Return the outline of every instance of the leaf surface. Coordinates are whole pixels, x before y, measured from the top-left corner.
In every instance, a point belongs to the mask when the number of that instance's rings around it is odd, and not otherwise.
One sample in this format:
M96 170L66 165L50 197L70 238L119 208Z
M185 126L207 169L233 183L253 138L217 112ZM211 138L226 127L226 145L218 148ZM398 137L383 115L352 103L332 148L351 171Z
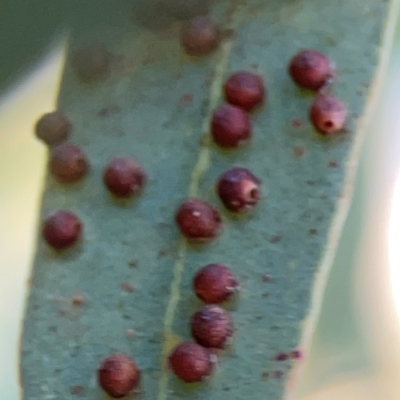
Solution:
M184 55L179 44L180 22L153 2L133 8L131 2L121 2L88 28L74 31L59 98L59 106L73 122L72 142L82 147L92 164L89 176L79 184L65 186L48 176L43 198L42 216L56 209L68 209L78 214L84 224L84 237L81 244L67 252L57 253L48 248L38 234L38 244L22 340L22 383L25 400L81 398L91 400L103 398L96 382L96 369L103 358L114 352L125 352L133 357L143 372L140 398L155 400L191 399L195 400L282 399L294 361L275 361L276 353L297 350L302 336L303 322L309 312L313 284L328 241L328 234L342 191L348 156L357 135L356 125L363 112L377 68L390 2L379 0L315 0L255 1L219 1L211 7L212 16L222 26L224 38L218 50L209 57L195 60ZM236 328L232 346L220 356L219 364L213 377L200 385L183 385L166 369L166 356L177 341L190 338L189 318L201 305L192 292L191 279L199 267L212 262L221 262L230 266L241 283L240 297L226 306L231 312ZM346 102L350 111L347 133L328 140L321 139L310 126L307 112L314 96L298 89L287 75L287 62L301 48L318 48L335 61L338 71L333 93ZM225 78L233 71L256 70L265 77L268 91L267 105L251 116L255 136L248 147L232 152L222 152L210 143L208 130L211 112L222 102L221 88ZM180 236L174 222L174 213L180 202L188 196L198 196L218 207L223 215L225 230L218 240L208 245L190 246ZM224 211L213 189L218 176L232 166L244 166L262 179L263 200L252 214L236 219ZM134 156L149 175L148 185L140 198L126 202L117 201L110 196L102 183L102 171L107 162L117 156ZM72 63L75 51L93 43L103 43L113 55L110 79L95 85L81 84ZM80 306L73 305L70 298L82 292L87 300ZM79 396L72 394L74 386L84 387ZM128 282L134 291L126 290Z

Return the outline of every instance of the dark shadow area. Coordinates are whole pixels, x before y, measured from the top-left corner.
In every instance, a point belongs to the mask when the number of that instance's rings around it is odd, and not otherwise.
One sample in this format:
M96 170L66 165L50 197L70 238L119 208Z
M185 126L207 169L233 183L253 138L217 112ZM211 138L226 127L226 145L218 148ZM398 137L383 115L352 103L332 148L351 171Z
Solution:
M91 25L93 20L101 19L103 12L107 10L107 1L83 1L41 0L37 2L31 2L24 0L1 0L0 5L0 30L2 63L0 71L0 92L2 92L42 56L49 46L57 33L68 27L73 29L85 25L88 21Z
M207 12L212 0L96 0L42 0L38 1L16 0L0 0L0 29L2 62L0 70L0 93L4 92L7 87L14 82L45 53L56 35L66 29L71 29L77 36L102 24L109 24L118 20L117 15L121 12L125 12L127 3L132 3L132 19L151 29L161 28L171 19L183 19Z

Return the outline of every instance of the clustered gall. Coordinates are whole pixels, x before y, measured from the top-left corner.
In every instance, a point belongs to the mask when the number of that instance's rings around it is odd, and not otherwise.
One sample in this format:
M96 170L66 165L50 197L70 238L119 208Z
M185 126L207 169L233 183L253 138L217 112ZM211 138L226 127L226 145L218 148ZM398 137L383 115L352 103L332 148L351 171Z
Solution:
M307 49L299 52L293 57L289 64L289 72L294 82L304 88L320 92L313 101L309 113L310 120L318 132L326 136L333 134L342 130L345 124L348 112L346 107L342 101L331 95L322 93L323 89L333 78L335 74L333 67L333 63L323 54L317 50Z
M192 342L187 341L179 344L172 352L169 357L169 365L173 372L183 381L189 383L202 381L212 373L213 365L212 353L204 347Z
M233 334L233 324L229 313L217 305L229 299L238 288L238 283L230 269L222 264L215 263L204 266L193 278L193 288L199 299L208 304L191 316L191 333L197 344L190 342L184 342L177 346L170 356L169 361L172 371L185 382L198 382L211 373L210 354L206 348L224 349ZM246 143L252 137L252 128L248 113L263 103L265 94L264 82L260 76L249 72L239 71L228 78L223 87L227 104L222 105L213 112L210 124L211 137L217 146L227 149L234 149ZM205 201L198 199L188 199L179 206L175 216L175 220L182 234L189 240L204 242L215 238L222 233L222 221L218 211ZM246 168L233 168L222 174L217 184L217 192L222 202L228 210L239 213L249 210L256 205L261 195L260 186L261 181ZM197 33L197 41L191 38L191 45L199 43L203 44L201 35ZM182 41L188 53L193 50ZM187 31L181 38L186 39Z
M104 170L103 179L106 186L111 193L118 197L127 198L138 195L141 191L146 181L146 175L138 163L134 159L126 157L121 157L112 159Z
M219 179L217 185L217 193L224 205L229 211L239 213L247 211L253 208L258 202L261 196L260 183L262 182L255 175L245 168L240 168L236 167L229 170L222 174Z
M262 77L254 73L246 71L238 71L229 76L225 82L223 88L225 98L228 103L222 105L214 111L211 120L210 127L211 135L215 144L222 148L229 149L236 148L243 145L251 139L252 133L252 127L250 119L247 113L252 111L263 103L266 91Z
M333 77L332 65L331 61L324 55L317 50L307 49L299 52L291 59L289 66L289 72L294 82L298 85L306 89L313 90L318 90L327 83L328 80Z
M197 343L205 347L210 348L223 349L233 334L233 327L231 319L227 311L216 305L206 305L192 316L191 321L191 328L192 334Z
M46 242L55 249L62 250L70 247L76 243L80 237L82 232L82 224L78 217L71 212L62 210L56 212L51 215L44 221L42 229L42 234Z
M187 54L194 56L202 56L210 53L217 47L219 39L219 30L215 23L207 16L198 16L184 24L181 34L181 43Z
M248 112L249 112L261 105L264 99L265 89L263 79L258 75L251 72L244 71L240 71L231 75L227 80L224 86L225 97L228 103L239 107Z
M204 303L211 304L217 304L228 300L238 289L238 283L231 270L223 264L213 263L214 264L209 264L200 269L193 279L193 288L198 298L202 300Z
M53 146L67 140L71 132L72 126L68 118L60 111L55 111L46 114L41 117L37 122L35 127L35 131L36 137L48 145Z
M69 183L75 182L84 177L88 169L88 163L85 155L80 148L72 144L65 142L53 148L50 153L49 168L52 175L60 182Z
M173 350L169 357L169 365L173 372L182 380L186 382L197 382L202 380L211 374L216 359L215 350L221 349L225 348L233 334L233 324L229 313L222 308L214 304L210 304L203 307L191 316L191 332L194 339L197 343L185 341L180 344ZM198 297L207 303L218 302L222 302L228 299L238 287L238 283L229 268L222 264L208 264L199 271L193 279L193 289Z
M322 134L327 136L337 132L343 129L347 116L347 109L342 101L330 95L318 95L312 105L310 111L310 118L315 128Z
M121 398L125 397L138 387L140 380L140 371L135 362L127 355L122 353L120 354L113 354L106 358L101 364L98 370L98 382L101 388L112 398Z
M223 227L221 218L218 211L208 203L202 200L193 198L195 199L189 199L183 202L178 209L175 218L177 224L182 234L188 239L192 241L202 242L212 240L221 234Z
M213 114L211 124L211 132L214 142L219 146L223 148L235 148L244 144L250 139L252 133L250 120L245 111L238 107L228 104L219 107Z

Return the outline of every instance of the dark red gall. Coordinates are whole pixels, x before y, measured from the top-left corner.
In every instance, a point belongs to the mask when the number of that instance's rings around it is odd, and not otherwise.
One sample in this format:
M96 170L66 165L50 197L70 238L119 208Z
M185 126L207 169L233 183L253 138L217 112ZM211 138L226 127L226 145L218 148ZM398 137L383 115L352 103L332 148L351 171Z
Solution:
M310 109L310 119L316 129L321 133L327 136L343 129L345 124L348 112L346 107L343 102L335 97L328 95L318 95L315 99Z
M194 56L198 56L205 55L213 51L217 47L219 39L219 30L215 23L207 16L197 16L183 25L181 33L181 43L187 54Z
M197 343L208 348L216 348L221 349L225 347L233 332L233 325L230 316L227 311L216 305L207 305L194 314L191 319L191 328L192 334Z
M250 139L251 135L251 123L248 116L241 108L231 105L221 105L213 114L211 124L211 132L214 142L221 147L226 148L234 148L240 146Z
M249 170L245 168L236 167L229 170L222 174L219 179L217 185L217 192L222 202L226 208L232 212L240 213L252 209L258 202L261 196L261 192L260 185L261 181L253 174Z
M189 383L202 381L207 376L211 375L213 367L213 363L211 353L204 347L192 342L187 341L179 344L173 351L169 357L169 364L173 372L183 381Z
M42 229L42 234L46 242L52 247L59 250L65 249L75 244L81 235L82 233L82 223L76 215L68 211L60 210L51 215L44 221Z
M245 71L240 71L235 73L229 77L224 86L225 97L227 102L241 108L246 111L249 112L261 104L264 100L265 90L263 79L258 75L254 73Z
M187 239L200 242L214 239L222 233L223 226L221 218L217 210L208 203L202 200L193 198L195 199L189 199L183 202L179 207L175 216L175 220L181 232Z
M215 304L223 302L229 299L238 288L238 283L229 267L222 264L214 263L205 266L198 271L193 280L193 287L197 297L207 304Z
M109 77L110 73L112 56L107 50L104 45L96 44L77 51L72 60L73 66L80 80L86 83L93 83L105 80Z
M68 183L76 182L77 181L84 177L88 169L88 164L86 156L79 147L69 143L63 143L51 149L49 164L49 168L51 173L58 181Z
M299 52L291 59L289 66L289 72L294 82L301 87L312 90L319 90L333 75L332 63L328 58L317 50L307 49Z
M60 111L55 111L43 115L37 122L35 127L35 131L36 137L50 146L58 144L66 140L69 136L72 127L71 123L67 117Z
M126 198L140 194L146 181L146 175L138 163L134 159L126 157L120 157L112 160L106 167L104 171L103 178L105 184L109 191L116 196Z
M140 379L140 370L132 359L127 354L115 354L106 358L101 364L98 370L98 382L101 387L107 394L113 398L122 398L128 395L139 385Z

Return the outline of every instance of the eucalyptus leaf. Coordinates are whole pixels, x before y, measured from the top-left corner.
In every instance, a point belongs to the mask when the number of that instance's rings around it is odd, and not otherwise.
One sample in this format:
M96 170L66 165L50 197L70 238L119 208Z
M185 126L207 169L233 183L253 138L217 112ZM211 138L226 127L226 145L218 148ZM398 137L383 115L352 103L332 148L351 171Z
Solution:
M178 3L154 2L114 2L108 13L84 28L73 30L59 98L59 107L73 123L72 142L80 146L90 159L90 174L79 184L64 185L47 176L43 198L42 219L52 210L67 209L79 215L84 225L83 241L77 246L59 254L43 243L38 230L37 250L25 320L21 354L22 383L25 400L81 398L91 400L104 398L96 381L96 369L108 354L122 351L132 356L142 371L141 387L135 398L156 400L190 399L194 400L283 399L296 360L276 361L277 354L298 349L304 327L303 322L309 313L314 282L328 243L328 232L333 221L347 171L346 162L352 148L378 66L391 2L380 0L344 0L220 1L206 4L214 20L220 25L223 39L217 51L204 58L187 57L180 48L179 35L182 20L190 10L186 7L180 16ZM227 307L235 323L232 345L220 355L215 373L205 382L193 385L183 384L168 371L166 359L174 344L190 338L189 318L202 305L192 291L191 279L199 268L214 261L229 265L240 282L241 292ZM269 94L265 105L251 116L254 136L249 145L234 151L222 151L210 143L208 129L212 111L223 102L221 88L227 75L238 70L253 70L264 76ZM308 120L308 109L315 95L295 87L287 72L288 61L301 48L317 48L336 63L338 73L332 92L348 105L350 115L345 133L326 139L316 133ZM182 239L174 222L175 209L184 198L196 196L208 201L223 213L224 235L210 244L192 246ZM232 166L246 167L262 180L263 199L253 212L239 218L225 212L214 191L218 176ZM102 184L103 167L115 156L133 156L148 173L148 183L141 196L131 201L116 201ZM82 50L100 43L110 54L110 64L99 82L84 83L79 79L75 57ZM80 305L73 304L71 298L81 292L86 300Z

